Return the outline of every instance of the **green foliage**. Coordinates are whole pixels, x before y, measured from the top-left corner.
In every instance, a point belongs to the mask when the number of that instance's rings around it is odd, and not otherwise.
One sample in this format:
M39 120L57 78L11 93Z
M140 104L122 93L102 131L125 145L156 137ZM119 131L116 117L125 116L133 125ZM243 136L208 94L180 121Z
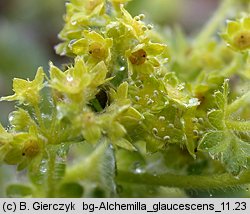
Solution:
M243 170L248 168L248 160L250 157L250 146L249 142L240 138L235 132L236 131L244 132L249 130L238 130L237 126L242 125L243 127L247 127L247 122L236 122L230 118L228 100L228 81L225 81L223 85L222 92L218 91L214 93L214 98L217 105L218 110L211 110L208 114L208 119L214 129L204 135L200 142L199 149L205 151L209 153L211 157L217 159L225 165L226 170L235 175L237 175ZM233 102L238 102L237 100ZM230 105L234 105L233 103Z
M18 79L13 80L14 95L1 98L2 101L17 101L16 110L12 112L9 118L10 125L8 130L0 126L0 162L16 166L18 171L26 169L32 187L15 184L7 188L7 196L58 197L88 197L141 196L150 186L149 196L174 196L168 188L163 189L156 185L164 185L166 181L173 181L169 186L189 188L188 184L202 188L213 188L213 182L208 180L218 178L213 174L227 176L228 180L225 186L236 185L235 176L239 176L239 184L245 183L246 177L249 170L250 147L249 74L249 59L248 55L249 43L249 17L229 22L222 36L232 49L228 48L223 40L212 38L221 23L208 25L196 40L190 42L179 28L173 29L173 36L160 34L143 21L144 15L132 17L123 5L128 0L72 0L66 4L65 26L58 35L62 42L55 48L57 53L74 59L63 70L50 62L48 77L40 66L33 81ZM137 174L142 186L142 193L132 193L139 190L131 182L136 182ZM222 10L235 6L231 1L225 0L226 4L222 4ZM182 176L189 178L193 183L182 181ZM183 190L174 190L181 196L185 196ZM240 93L241 86L246 88L244 94Z

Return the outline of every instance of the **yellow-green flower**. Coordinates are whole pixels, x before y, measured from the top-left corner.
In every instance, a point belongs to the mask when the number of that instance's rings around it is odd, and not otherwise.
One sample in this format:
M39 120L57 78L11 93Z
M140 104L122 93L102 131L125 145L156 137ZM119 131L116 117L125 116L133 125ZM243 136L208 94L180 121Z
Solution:
M111 89L110 95L111 97L111 105L105 109L105 114L95 114L88 110L81 115L82 127L82 134L85 140L90 143L96 143L100 140L103 135L110 139L113 144L120 147L130 150L136 150L134 146L127 140L125 139L127 132L122 122L127 121L132 122L141 120L143 116L130 105L130 101L127 96L128 90L128 85L126 81L119 86L117 90Z
M75 55L89 55L88 62L92 62L96 64L96 63L104 60L104 61L108 62L111 58L110 49L111 48L113 43L111 38L105 38L99 34L93 31L89 31L85 30L83 34L84 34L84 38L77 40L73 43L69 45L70 48Z
M228 21L227 25L226 32L221 35L222 37L228 44L231 48L237 51L245 51L249 49L250 47L250 17L246 17L236 21Z
M128 61L129 69L129 73L132 74L135 72L147 73L149 74L153 72L155 67L159 67L163 64L167 62L168 58L167 53L167 46L163 44L157 43L153 43L148 40L144 40L144 43L142 43L137 45L132 49L126 51L126 56Z
M13 83L13 91L16 93L13 95L1 98L1 100L12 101L16 100L19 101L20 104L26 104L37 105L40 101L40 91L44 86L44 74L45 76L43 69L40 67L39 67L36 74L35 78L33 81L20 79L18 78L14 78Z
M50 64L50 86L60 92L68 94L76 94L82 91L90 82L90 77L87 71L87 69L85 65L83 60L79 58L78 57L75 61L75 66L73 67L68 68L65 72L62 71L51 63Z
M21 170L28 166L29 164L33 164L33 160L39 156L43 155L42 154L43 147L43 143L42 141L38 135L36 127L32 126L31 126L28 132L24 132L14 133L11 134L6 132L4 134L4 130L0 126L0 134L1 138L6 137L9 135L7 140L4 145L0 147L0 160L2 160L6 163L9 164L14 165L18 164L17 170Z
M68 45L72 43L72 41L83 38L83 31L89 28L89 27L106 26L109 20L108 14L105 14L105 0L71 0L71 2L66 4L66 14L64 18L65 20L65 26L59 34L59 38L64 41L55 47L56 52L61 55L65 55L72 56L72 52Z
M1 124L0 125L0 163L4 160L5 156L8 152L11 146L10 145L10 144L13 140L13 134L7 132Z
M102 129L101 128L101 124L100 122L93 112L84 112L82 115L82 122L83 120L82 129L82 134L85 139L88 143L90 143L94 144L98 142L98 141L101 137L101 133Z
M121 18L118 19L122 25L124 25L126 29L126 32L124 32L128 35L131 35L136 39L139 41L145 38L146 36L145 32L148 28L145 25L141 20L139 16L133 18L127 10L125 10L123 6L120 7L121 13Z
M93 96L97 91L97 87L110 79L106 79L107 69L105 63L102 61L95 66L94 68L90 69L85 65L84 60L80 57L75 58L75 63L74 67L70 67L64 72L62 71L51 63L50 66L50 87L55 89L61 93L70 97L75 96L81 99L82 97L89 98Z

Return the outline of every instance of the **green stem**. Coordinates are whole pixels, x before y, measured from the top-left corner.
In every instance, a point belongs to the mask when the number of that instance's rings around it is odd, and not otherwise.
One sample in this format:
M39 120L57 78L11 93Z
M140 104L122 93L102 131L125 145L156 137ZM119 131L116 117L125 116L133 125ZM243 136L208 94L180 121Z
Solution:
M200 46L204 45L215 32L219 26L220 25L223 23L226 16L230 7L231 7L234 1L235 0L224 0L219 7L212 18L210 20L198 35L195 40L195 44L196 46Z
M229 105L227 107L226 111L226 115L230 115L230 114L235 112L241 108L241 107L250 102L250 91L244 94L244 95L237 99Z
M49 138L50 143L52 144L56 144L58 142L63 142L58 140L60 140L59 137L57 130L58 121L56 117L57 112L56 109L57 108L53 108L51 119L52 123L51 121L51 125L47 138Z
M118 182L122 182L138 184L142 184L162 186L182 188L189 189L189 188L200 189L211 189L222 188L233 187L239 185L246 184L250 183L250 171L243 172L239 178L234 177L230 174L226 173L215 175L176 175L170 174L154 175L146 173L136 174L130 172L122 171L118 171L117 178L116 178Z
M45 128L44 121L43 123L42 115L40 109L38 105L35 105L34 107L36 118L37 116L38 123L40 127L44 130Z
M49 149L49 154L48 169L47 186L47 197L52 198L50 197L54 197L55 189L54 175L55 167L56 156L55 151L52 150L54 149Z
M230 129L236 131L241 131L243 132L250 131L250 121L243 122L239 121L226 121L226 126Z

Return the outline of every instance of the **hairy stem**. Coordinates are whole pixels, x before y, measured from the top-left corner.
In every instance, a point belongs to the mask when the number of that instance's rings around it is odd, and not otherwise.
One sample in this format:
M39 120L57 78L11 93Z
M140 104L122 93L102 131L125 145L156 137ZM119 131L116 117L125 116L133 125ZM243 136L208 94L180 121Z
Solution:
M235 112L241 108L243 105L244 107L244 104L250 103L250 91L244 94L244 95L237 99L229 105L227 107L226 111L226 115L230 115L230 114Z
M40 109L38 105L35 105L34 107L36 118L37 116L37 120L40 127L44 130L45 128L42 116Z
M234 177L230 174L226 173L215 175L178 175L170 174L154 175L146 173L135 174L131 172L122 171L118 171L117 178L116 178L118 182L124 182L129 183L142 184L162 186L182 188L206 189L210 189L223 188L234 186L250 183L250 171L243 172L239 178Z
M48 169L47 186L47 197L54 197L55 189L54 175L55 167L56 155L54 150L53 152L52 148L50 151L49 149L49 156Z
M243 122L239 121L226 121L226 126L230 129L236 131L241 131L243 132L250 131L250 121Z

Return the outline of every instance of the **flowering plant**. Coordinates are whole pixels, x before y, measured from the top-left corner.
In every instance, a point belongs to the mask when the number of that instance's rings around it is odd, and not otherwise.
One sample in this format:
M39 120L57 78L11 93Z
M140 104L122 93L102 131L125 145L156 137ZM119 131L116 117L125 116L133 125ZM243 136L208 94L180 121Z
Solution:
M242 5L243 1L224 0L211 21L191 43L178 28L170 35L164 35L154 30L152 26L145 23L143 14L134 17L123 7L129 0L72 0L66 4L65 26L58 35L62 42L55 47L57 53L74 59L64 69L58 68L50 61L49 76L39 67L33 81L18 79L13 80L14 95L0 98L4 101L17 101L16 108L9 117L10 127L6 129L0 125L0 162L17 166L18 171L25 171L27 178L26 184L10 184L6 190L8 196L51 197L119 197L162 196L187 196L187 189L210 190L224 189L248 184L250 176L250 112L249 105L250 101L249 80L250 19L246 14L242 18L227 22L227 26L222 25L234 4ZM214 37L217 31L222 37Z

